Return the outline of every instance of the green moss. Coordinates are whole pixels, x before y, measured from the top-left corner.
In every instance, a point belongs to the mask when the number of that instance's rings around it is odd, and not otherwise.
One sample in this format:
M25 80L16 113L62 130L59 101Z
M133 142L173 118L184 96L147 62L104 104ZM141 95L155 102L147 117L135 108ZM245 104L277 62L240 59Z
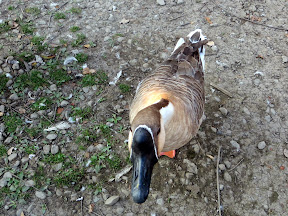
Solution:
M31 40L31 42L34 46L36 49L36 51L41 52L48 48L48 45L45 43L43 43L44 39L44 37L38 36L33 36Z
M31 73L26 73L19 75L16 79L14 83L14 87L19 89L22 90L25 88L27 88L38 89L38 88L47 84L48 84L48 82L43 76L42 72L35 70L33 70L29 72Z
M67 11L73 14L80 14L82 12L81 8L75 8L73 7L69 10Z
M55 164L63 162L61 163L63 163L67 157L63 154L62 153L58 153L56 154L50 154L44 157L42 161L47 163L50 164Z
M77 185L85 175L84 169L82 168L71 168L66 170L61 171L60 170L54 178L53 177L53 182L58 186L69 186L75 188L75 184L77 190ZM79 185L78 188L79 190Z
M11 30L10 25L9 27L8 22L4 22L0 24L0 34L2 33L9 32L7 31Z
M34 30L33 23L29 23L31 22L27 23L21 22L20 25L21 31L25 34L33 34Z
M71 80L71 78L67 73L65 70L61 69L58 69L54 71L50 71L50 76L53 81L57 81L56 82L58 85L66 82Z
M39 8L35 7L31 7L29 8L25 8L25 12L31 14L36 15L40 14L41 10Z
M44 110L51 108L52 104L53 104L53 100L49 97L42 97L40 98L31 105L33 110L35 111Z

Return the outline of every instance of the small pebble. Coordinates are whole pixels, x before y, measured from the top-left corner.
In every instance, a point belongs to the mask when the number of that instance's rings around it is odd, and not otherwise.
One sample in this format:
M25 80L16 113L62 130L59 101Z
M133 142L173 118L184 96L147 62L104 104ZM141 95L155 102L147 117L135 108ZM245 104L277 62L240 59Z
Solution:
M231 168L231 162L226 160L224 162L225 165L228 169Z
M57 164L52 165L52 169L56 172L57 172L62 168L63 164L62 162Z
M263 150L266 146L266 145L265 141L260 141L262 142L259 142L257 146L259 150Z
M13 138L14 137L7 137L4 142L4 144L8 144L11 143L11 142Z
M230 182L232 181L232 178L228 172L225 172L224 175L224 180Z
M163 206L164 204L164 200L161 198L160 198L156 200L156 203L159 205Z
M23 157L21 160L22 165L23 164L26 164L29 160L29 158L27 157Z
M50 145L44 145L43 148L43 153L45 154L49 154L51 146L50 148Z
M244 113L248 115L250 115L250 110L249 112L248 108L244 107L243 110Z
M52 145L51 148L51 153L53 154L57 154L59 151L59 146L57 145Z
M30 116L31 119L37 119L39 117L37 113L32 113Z
M223 171L226 169L225 165L223 164L219 164L219 169Z
M109 197L105 202L105 205L111 206L118 202L120 197L118 196L113 196Z
M84 93L88 93L90 89L90 87L88 85L87 87L83 87L83 89L82 89Z
M224 185L222 184L221 185L220 183L219 188L221 191L224 189Z
M219 110L225 117L228 113L227 109L223 107L220 107Z
M3 179L11 179L13 177L11 173L12 172L6 172L5 174L4 172Z
M25 182L25 186L30 187L35 186L35 182L32 180L28 180Z
M237 149L238 152L240 150L240 146L236 141L232 140L231 139L230 144Z
M51 84L53 85L50 85L49 89L52 91L56 91L57 89L57 85L55 84Z
M9 98L11 100L18 100L19 98L17 94L15 93L13 94L11 94Z
M13 153L8 157L8 161L12 161L13 160L17 157L17 153Z
M36 194L34 195L40 199L42 199L42 200L46 198L46 194L45 193L40 191L36 191L35 193Z
M288 61L288 57L286 56L282 56L282 61L283 63L287 63Z
M157 0L157 4L161 6L164 6L166 4L164 0Z
M51 133L52 134L49 134L45 137L49 140L53 140L57 138L57 134Z
M69 105L69 102L65 100L63 100L60 104L61 107L65 107L65 106Z

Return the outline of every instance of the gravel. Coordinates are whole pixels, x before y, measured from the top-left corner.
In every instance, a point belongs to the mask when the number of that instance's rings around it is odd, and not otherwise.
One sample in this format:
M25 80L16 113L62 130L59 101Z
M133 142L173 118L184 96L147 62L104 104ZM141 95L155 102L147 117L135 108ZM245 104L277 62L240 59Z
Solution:
M36 191L35 194L36 197L42 200L44 200L46 198L46 194L45 193L40 191Z
M53 133L49 134L45 137L49 140L51 140L51 141L56 139L57 138L57 134Z
M49 154L50 152L50 150L51 146L49 145L44 145L43 148L43 153L45 154Z
M119 201L120 197L118 196L113 196L109 197L105 202L105 205L110 206L112 206Z
M259 150L263 150L266 146L266 145L265 141L260 141L262 142L259 142L257 146Z
M8 157L8 161L10 162L17 158L17 153L13 153L9 156Z
M240 146L235 140L231 140L230 143L232 146L233 147L237 149L238 152L240 150Z
M232 178L228 172L225 172L224 175L224 180L228 182L231 182L232 180Z
M57 145L52 145L51 148L51 153L53 154L57 154L59 151L59 146Z

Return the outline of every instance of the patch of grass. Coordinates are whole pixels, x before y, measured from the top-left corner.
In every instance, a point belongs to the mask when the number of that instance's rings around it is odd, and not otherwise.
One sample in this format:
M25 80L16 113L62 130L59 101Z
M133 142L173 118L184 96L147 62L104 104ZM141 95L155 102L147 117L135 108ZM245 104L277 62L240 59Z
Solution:
M44 39L44 37L38 36L33 36L31 40L31 43L35 46L37 51L40 52L41 52L48 48L48 45L45 43L43 43Z
M23 123L19 116L15 114L11 114L13 115L6 116L8 115L4 116L4 123L6 128L5 130L9 133L14 133L16 131L17 127L22 125Z
M121 160L119 156L115 155L111 158L108 158L107 161L109 165L110 168L114 170L119 170L121 167Z
M37 15L41 13L41 10L39 8L35 7L29 7L31 8L27 8L26 7L25 12L30 14Z
M76 59L77 59L79 63L85 63L88 59L88 55L84 53L79 53L76 55Z
M88 128L83 130L82 130L81 134L76 138L76 143L86 143L95 142L98 137L96 134L96 131L92 131L92 130ZM81 149L84 150L86 149ZM79 147L80 149L80 146Z
M35 146L31 145L33 146L29 145L25 147L24 150L28 155L31 154L35 154L37 151L38 150L40 149L36 146Z
M21 59L27 62L28 62L32 61L35 57L33 53L31 52L24 51L24 52L19 53L21 54L16 54L16 57L19 59Z
M22 90L27 87L27 88L31 87L33 89L38 89L38 88L47 84L48 84L48 81L44 78L43 77L42 72L41 72L37 70L31 70L29 74L27 73L22 74L17 77L14 83L14 87L19 89Z
M36 189L37 188L39 188L43 186L44 185L49 185L50 179L48 178L47 177L45 173L44 168L43 166L39 166L39 168L38 166L33 177L33 179L35 182Z
M1 157L7 154L7 150L5 146L2 144L0 144L0 157Z
M49 164L55 164L63 162L61 163L63 163L67 157L63 154L61 153L53 154L49 153L51 154L47 155L43 158L43 162L45 162Z
M67 73L65 70L61 69L58 69L54 71L50 71L50 76L53 81L56 81L56 85L57 83L58 85L69 81L71 80L71 78Z
M90 117L92 115L93 111L91 107L79 108L81 107L75 107L74 109L73 107L73 111L71 115L71 116L80 117L84 119Z
M12 11L13 9L14 11L15 7L11 5L9 7L8 5L8 10Z
M0 96L6 88L6 83L8 82L9 78L8 78L3 74L1 74L0 77Z
M75 184L79 183L81 180L85 175L84 169L82 168L69 168L69 169L61 171L60 170L54 178L53 177L53 182L58 186L68 186L73 187L77 189L77 184L75 187ZM79 187L78 185L78 189L80 189Z
M81 8L76 8L72 7L71 9L66 12L69 12L73 14L80 14L82 12Z
M61 19L66 19L66 15L65 14L61 12L58 12L54 14L54 19L58 20Z
M21 31L25 34L33 34L34 30L33 23L28 22L30 23L22 23L24 22L20 23L20 25Z
M76 47L82 44L86 38L86 36L85 35L81 33L82 34L77 34L77 38L74 42L73 41L71 45L73 46L71 47Z
M108 77L104 71L100 70L95 73L93 74L88 74L83 77L81 83L82 86L84 87L88 86L92 86L96 84L106 84L108 80Z
M117 124L118 122L118 121L122 120L122 117L118 116L117 117L115 113L114 115L113 113L112 118L108 118L107 121L109 122L113 122L111 123Z
M5 32L9 32L7 31L11 30L10 25L9 27L8 22L4 22L0 24L0 34Z
M72 26L70 29L71 32L76 32L80 30L80 27L76 26Z
M122 93L126 93L130 92L131 88L130 85L129 85L122 83L120 84L118 85L120 86L118 86L120 90Z
M31 105L33 110L35 111L44 110L51 108L52 104L53 104L53 100L51 98L47 97L42 97L40 98Z

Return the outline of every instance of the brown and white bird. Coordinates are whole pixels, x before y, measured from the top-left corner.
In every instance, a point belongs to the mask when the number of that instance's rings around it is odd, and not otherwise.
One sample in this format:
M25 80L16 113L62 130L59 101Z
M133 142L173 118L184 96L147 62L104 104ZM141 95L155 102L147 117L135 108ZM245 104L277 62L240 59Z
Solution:
M199 28L189 34L186 38L180 38L175 47L170 57L159 66L156 71L147 77L138 85L135 96L130 107L130 119L131 129L129 133L129 144L130 158L133 164L133 174L131 191L134 202L139 203L145 202L148 196L153 167L157 162L162 152L170 152L166 156L175 157L175 150L181 147L190 141L197 133L202 121L205 100L204 93L204 59L205 51L204 46L207 42L206 38Z

